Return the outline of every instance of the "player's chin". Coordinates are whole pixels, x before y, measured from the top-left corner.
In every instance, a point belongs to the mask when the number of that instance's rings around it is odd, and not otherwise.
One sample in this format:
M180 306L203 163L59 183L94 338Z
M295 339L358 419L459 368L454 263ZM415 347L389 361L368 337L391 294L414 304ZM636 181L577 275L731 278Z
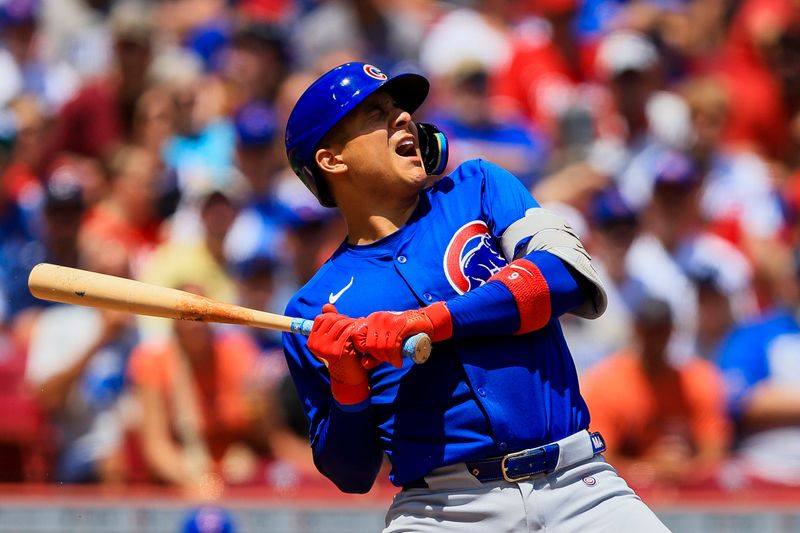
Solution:
M422 161L418 156L402 157L397 155L397 165L402 174L415 181L420 180L425 180L427 177Z
M424 169L420 168L406 174L409 182L414 184L415 187L420 190L425 188L429 186L429 178Z

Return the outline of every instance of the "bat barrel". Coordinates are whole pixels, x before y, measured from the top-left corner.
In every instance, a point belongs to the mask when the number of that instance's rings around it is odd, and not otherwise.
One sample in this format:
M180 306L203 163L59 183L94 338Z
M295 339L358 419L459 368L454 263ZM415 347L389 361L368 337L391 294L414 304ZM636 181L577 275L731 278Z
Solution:
M63 266L41 263L32 268L28 282L30 291L36 297L44 300L95 307L166 318L235 324L294 332L309 336L314 321L274 314L222 302L176 289L158 286L132 280ZM426 334L419 334L405 340L402 353L418 364L426 361L430 354L432 342Z

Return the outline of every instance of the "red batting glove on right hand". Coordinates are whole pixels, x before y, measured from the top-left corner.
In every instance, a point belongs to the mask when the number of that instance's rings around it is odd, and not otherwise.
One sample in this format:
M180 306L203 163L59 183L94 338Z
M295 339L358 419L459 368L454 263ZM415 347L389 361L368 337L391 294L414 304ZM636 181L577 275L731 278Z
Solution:
M374 312L364 319L357 320L356 332L353 336L357 350L363 354L367 354L376 360L382 362L388 362L397 368L402 367L402 345L406 338L421 333L426 333L435 342L449 339L452 335L452 318L444 302L438 302L420 309L401 312ZM368 366L375 366L367 361Z
M311 333L308 338L308 349L327 366L331 380L331 389L334 399L341 404L346 405L359 403L367 399L369 395L368 375L356 352L352 337L356 324L356 320L338 313L333 305L327 304L322 307L323 313L315 318Z

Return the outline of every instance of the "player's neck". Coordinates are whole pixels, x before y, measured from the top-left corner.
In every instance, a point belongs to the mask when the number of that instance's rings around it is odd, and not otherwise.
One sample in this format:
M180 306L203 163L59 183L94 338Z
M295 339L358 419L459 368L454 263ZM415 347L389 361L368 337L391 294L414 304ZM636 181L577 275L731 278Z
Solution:
M386 205L382 206L370 205L369 201L353 203L348 207L339 206L348 227L348 235L347 239L350 244L362 245L372 243L396 232L407 222L413 213L419 201L418 195L413 201L400 204Z

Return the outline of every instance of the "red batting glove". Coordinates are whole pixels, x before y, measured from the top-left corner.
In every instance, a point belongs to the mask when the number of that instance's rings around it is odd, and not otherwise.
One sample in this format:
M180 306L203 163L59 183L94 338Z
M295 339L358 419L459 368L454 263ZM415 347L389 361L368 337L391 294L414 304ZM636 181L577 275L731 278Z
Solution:
M308 338L308 349L327 366L330 375L332 395L336 401L343 405L347 405L359 403L367 399L369 395L369 386L367 372L356 352L352 336L356 326L356 320L352 318L337 313L336 308L330 304L325 304L322 309L323 313L315 318L311 333Z
M353 336L356 348L360 352L366 354L381 362L388 362L397 368L402 367L402 345L406 338L421 333L427 333L434 343L448 339L452 336L452 318L444 302L438 302L424 308L402 312L374 312L364 319L357 320L356 332Z

